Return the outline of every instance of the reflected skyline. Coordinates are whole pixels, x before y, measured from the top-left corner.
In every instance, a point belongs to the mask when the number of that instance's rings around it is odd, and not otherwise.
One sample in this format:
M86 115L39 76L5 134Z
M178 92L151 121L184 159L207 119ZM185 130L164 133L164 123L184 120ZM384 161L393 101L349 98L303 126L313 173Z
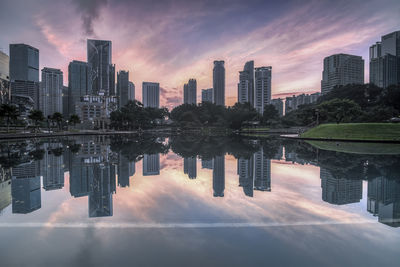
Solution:
M87 211L89 218L114 215L113 200L119 188L136 189L131 186L131 178L135 176L137 163L141 162L143 171L141 180L146 176L163 176L163 169L174 162L165 158L174 148L181 161L176 163L180 166L180 173L194 182L199 177L208 179L212 186L212 197L224 198L229 193L232 176L231 169L225 169L232 164L226 158L230 153L235 160L236 184L242 189L242 196L259 197L254 191L273 192L271 184L274 174L272 164L308 165L319 169L320 187L320 200L334 206L345 206L363 201L363 180L367 183L367 211L381 223L398 228L400 217L400 181L397 166L400 156L354 155L349 154L334 152L317 150L307 144L272 140L267 141L251 139L236 140L236 148L232 148L231 141L226 138L222 141L217 138L219 144L226 143L215 150L209 150L204 154L187 146L185 152L180 152L180 145L172 139L167 140L157 138L152 141L143 140L135 144L135 155L132 157L117 146L112 138L99 137L58 140L51 140L35 144L27 141L22 148L12 143L2 148L2 152L22 154L16 158L14 163L1 161L2 165L11 164L10 168L1 167L3 183L9 181L10 188L5 186L3 210L11 204L13 213L27 214L41 209L43 195L48 191L55 191L63 189L67 172L69 177L67 190L73 198L88 197ZM215 140L207 140L201 146L212 147ZM11 201L7 200L7 190L10 191ZM346 172L337 171L339 166L346 169ZM201 165L201 170L198 174L197 164ZM133 145L124 143L123 147ZM333 165L332 157L337 161ZM40 188L44 190L42 194Z

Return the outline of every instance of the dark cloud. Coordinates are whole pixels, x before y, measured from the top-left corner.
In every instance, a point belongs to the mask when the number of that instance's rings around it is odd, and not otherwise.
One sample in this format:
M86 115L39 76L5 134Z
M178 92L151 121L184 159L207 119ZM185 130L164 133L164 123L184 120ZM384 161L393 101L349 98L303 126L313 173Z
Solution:
M90 36L94 35L94 29L93 24L94 20L98 18L101 8L102 8L107 5L108 0L72 0L75 5L78 12L81 13L81 16L83 27L85 34Z

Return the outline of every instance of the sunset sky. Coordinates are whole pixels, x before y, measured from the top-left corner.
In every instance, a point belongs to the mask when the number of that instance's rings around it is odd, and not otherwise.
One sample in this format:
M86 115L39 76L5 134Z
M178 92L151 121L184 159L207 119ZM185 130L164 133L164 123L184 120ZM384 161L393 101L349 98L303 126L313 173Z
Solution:
M368 81L368 47L380 39L381 35L400 29L400 0L354 1L255 1L251 0L241 1L230 0L226 1L140 0L136 1L120 0L69 0L62 1L52 0L2 0L0 8L0 49L9 54L9 43L26 43L40 49L40 67L60 68L64 73L64 85L68 84L67 65L73 59L86 61L86 38L95 38L112 41L114 62L117 70L130 70L130 80L136 84L136 98L141 100L142 81L160 82L161 89L161 104L171 107L182 103L182 87L189 78L197 78L198 99L202 98L200 89L212 87L213 60L225 60L226 74L226 103L231 104L236 101L237 93L238 72L248 60L255 60L255 66L272 66L272 93L274 98L287 96L294 93L319 91L323 58L334 53L348 53L362 56L365 61L365 80Z

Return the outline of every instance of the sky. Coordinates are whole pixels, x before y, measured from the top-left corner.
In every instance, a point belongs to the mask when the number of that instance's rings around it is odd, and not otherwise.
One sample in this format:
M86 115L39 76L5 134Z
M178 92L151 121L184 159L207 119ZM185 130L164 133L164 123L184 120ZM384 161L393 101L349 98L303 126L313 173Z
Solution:
M284 97L294 94L319 92L323 58L336 53L346 53L362 56L365 61L365 81L368 82L368 48L383 35L400 29L400 0L321 0L317 1L221 0L204 1L176 0L139 0L135 1L123 0L0 0L0 50L9 54L9 43L25 43L40 49L40 68L46 67L59 68L64 72L64 84L68 86L68 63L73 60L86 60L86 39L93 38L112 41L112 60L117 70L128 70L130 80L136 85L136 99L141 100L142 81L160 82L160 101L163 106L172 107L183 103L183 85L191 78L197 79L198 102L201 98L201 89L212 88L213 60L224 60L226 72L226 104L231 105L237 100L238 73L247 61L254 60L256 67L272 66L272 98Z

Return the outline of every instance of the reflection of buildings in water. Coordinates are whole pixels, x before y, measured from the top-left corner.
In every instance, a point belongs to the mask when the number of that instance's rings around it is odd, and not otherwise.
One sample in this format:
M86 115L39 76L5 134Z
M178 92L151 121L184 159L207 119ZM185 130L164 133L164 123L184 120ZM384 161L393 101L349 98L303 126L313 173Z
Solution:
M115 166L111 165L95 164L93 171L94 174L93 179L90 184L89 203L89 217L97 217L112 216L113 214L112 194L115 192Z
M61 144L53 145L45 144L44 147L45 151L46 151L43 158L40 162L40 166L41 174L43 177L43 187L46 191L60 189L64 187L64 172L63 159L63 155L55 155L54 148L58 147L62 148Z
M7 207L11 204L11 180L3 180L5 181L0 181L0 213Z
M184 158L184 174L188 174L188 177L191 179L196 179L197 175L197 161L196 157L191 157L187 158Z
M70 180L70 194L75 197L89 196L89 217L93 217L112 216L113 212L112 201L112 194L116 192L116 173L115 166L110 161L111 156L109 154L111 153L108 145L106 145L90 141L82 144L79 154L70 154L69 158Z
M129 187L129 178L135 174L135 162L129 162L128 159L120 154L118 160L118 185L122 187Z
M273 159L277 160L281 160L283 157L283 147L284 146L280 145L278 150L277 152L273 157Z
M28 162L12 169L11 193L12 197L12 213L21 213L26 214L41 208L41 200L40 181L39 170L37 162Z
M368 181L368 191L367 210L375 216L378 216L379 223L380 222L393 227L400 227L400 181L396 180L388 179L384 177L378 177Z
M225 182L225 157L224 155L222 156L215 156L213 160L213 196L216 197L222 197L224 196Z
M323 167L320 168L320 173L322 192L322 197L323 201L333 204L340 205L353 203L360 202L362 195L362 180L354 179L336 178L332 176L331 172Z
M242 158L238 159L238 168L239 182L239 186L243 187L244 192L246 196L253 197L253 190L267 191L271 191L271 163L270 159L266 158L263 152L263 147L261 150L255 153L248 159L244 159Z
M157 154L144 154L143 163L143 176L159 175L160 173L160 156L157 152Z
M203 160L202 158L201 163L202 169L213 169L213 160Z

